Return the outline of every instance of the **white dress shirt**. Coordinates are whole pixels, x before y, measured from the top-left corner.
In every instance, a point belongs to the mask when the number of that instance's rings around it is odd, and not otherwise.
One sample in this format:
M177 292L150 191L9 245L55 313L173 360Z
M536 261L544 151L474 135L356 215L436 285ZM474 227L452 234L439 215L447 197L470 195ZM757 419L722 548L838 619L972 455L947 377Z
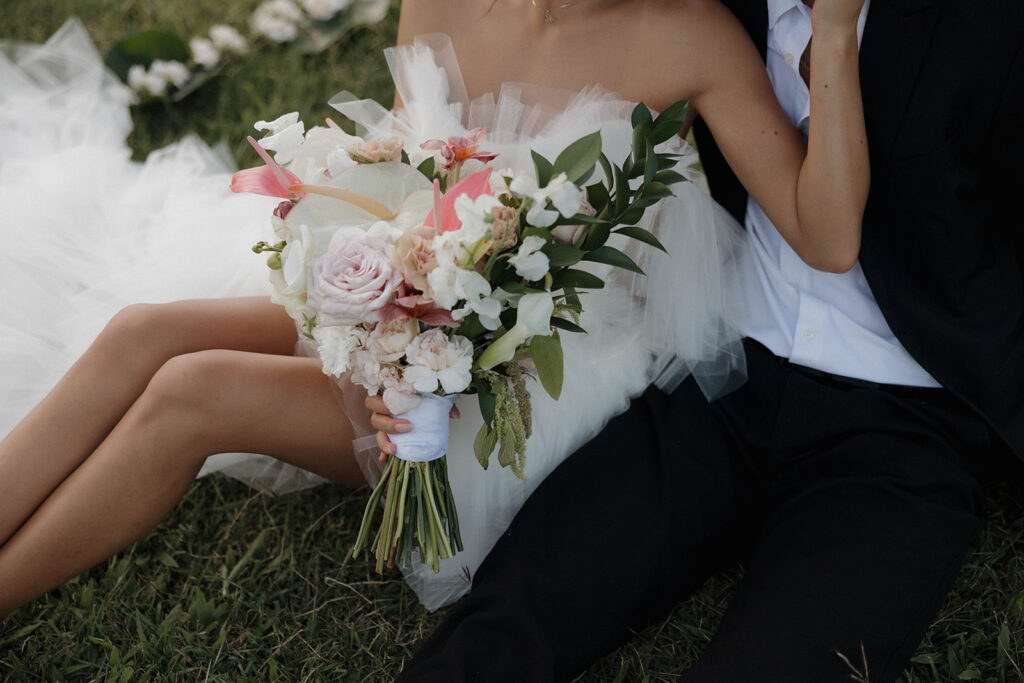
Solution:
M838 375L882 383L935 387L939 385L905 350L887 325L869 288L859 263L846 273L834 274L815 270L803 262L781 236L758 204L750 197L745 219L752 263L743 269L746 310L740 325L744 334L762 343L774 353L794 363ZM807 136L809 115L809 90L799 73L799 60L812 34L811 11L801 0L767 0L769 17L767 51L767 70L780 104L794 125ZM858 45L862 36L870 0L866 0L857 25Z

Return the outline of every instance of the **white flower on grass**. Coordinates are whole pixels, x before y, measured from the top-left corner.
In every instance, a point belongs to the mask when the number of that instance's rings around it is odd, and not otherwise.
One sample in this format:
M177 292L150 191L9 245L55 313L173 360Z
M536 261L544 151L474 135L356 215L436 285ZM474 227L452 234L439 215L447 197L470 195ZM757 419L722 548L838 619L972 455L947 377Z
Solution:
M240 55L248 52L248 44L245 38L234 28L227 25L219 24L211 27L209 33L211 41L218 50L224 50Z
M360 335L355 327L344 325L336 326L319 326L313 329L312 335L317 344L317 350L322 362L324 374L339 377L347 371L351 364L352 353L358 346L360 342Z
M175 87L180 88L184 86L188 81L191 76L189 69L182 63L174 60L161 60L157 59L152 62L149 68L149 74L157 76L164 79L167 83L173 83Z
M481 355L479 359L480 368L486 370L498 364L512 360L517 349L533 336L538 335L548 336L551 332L550 321L555 307L550 293L531 293L522 296L518 302L516 324L503 335L495 340L491 344Z
M220 60L220 53L212 41L204 38L195 37L190 40L189 45L193 61L203 67L204 69L211 70L216 67Z
M127 76L127 83L134 91L140 91L146 88L147 72L145 67L140 64L133 64L129 69Z
M441 329L435 328L420 334L406 347L406 356L409 366L404 369L403 376L417 391L428 393L436 391L439 385L448 394L457 393L466 389L470 384L473 348L472 343L464 337L455 334L450 340Z
M259 140L260 146L268 150L276 152L274 159L280 164L287 164L297 155L304 142L304 123L298 120L298 112L291 112L271 121L260 120L254 124L254 128L259 131L268 130L270 134Z
M515 256L509 257L509 264L513 266L519 276L530 282L542 279L549 272L549 260L547 255L540 251L546 244L545 240L535 235L531 235L524 238Z
M300 8L290 0L268 0L256 8L251 20L254 31L267 37L276 42L286 42L295 39L298 35L298 24L304 21L305 16Z
M315 19L321 21L326 21L331 19L340 11L344 10L351 4L351 0L302 0L303 7L310 16Z

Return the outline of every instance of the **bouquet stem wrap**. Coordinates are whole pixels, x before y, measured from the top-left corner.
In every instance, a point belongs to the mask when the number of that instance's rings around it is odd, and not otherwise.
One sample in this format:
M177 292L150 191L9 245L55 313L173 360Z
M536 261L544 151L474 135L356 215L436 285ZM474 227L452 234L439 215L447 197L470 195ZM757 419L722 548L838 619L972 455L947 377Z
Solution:
M414 425L411 431L391 437L396 446L397 455L390 458L367 504L353 552L355 558L368 541L371 528L384 499L382 519L372 546L378 571L396 566L410 567L413 548L417 548L423 561L438 572L440 560L452 556L462 549L457 513L448 478L446 456L449 434L449 413L458 395L443 396L423 394L419 406L401 415Z

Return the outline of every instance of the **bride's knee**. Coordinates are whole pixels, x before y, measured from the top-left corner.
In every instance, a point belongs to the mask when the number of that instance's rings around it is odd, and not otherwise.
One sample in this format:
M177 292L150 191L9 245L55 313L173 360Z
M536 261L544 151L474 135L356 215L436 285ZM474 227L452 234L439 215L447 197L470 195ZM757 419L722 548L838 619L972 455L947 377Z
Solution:
M129 305L117 312L110 320L101 333L98 342L107 347L115 347L121 350L134 353L143 352L150 347L152 342L167 334L170 320L170 304L139 304Z
M219 421L217 412L225 403L223 393L225 384L230 374L231 351L208 350L173 356L156 371L136 405L136 419L170 429L187 438L201 440L206 436L206 431L217 428Z

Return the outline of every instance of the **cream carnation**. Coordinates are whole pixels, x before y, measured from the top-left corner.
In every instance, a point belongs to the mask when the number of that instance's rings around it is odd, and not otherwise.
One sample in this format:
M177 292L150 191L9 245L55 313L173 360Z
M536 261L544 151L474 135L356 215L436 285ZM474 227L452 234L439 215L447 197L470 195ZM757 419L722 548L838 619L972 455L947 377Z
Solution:
M401 139L393 136L389 136L366 141L357 141L348 148L348 154L357 161L364 163L395 162L400 162L402 158L401 153L403 148Z
M406 356L409 366L404 369L403 376L417 391L427 393L435 392L439 385L448 394L464 391L469 385L471 378L470 370L472 363L473 345L467 338L457 335L449 338L440 329L432 329L419 335L406 349Z
M347 371L351 364L352 352L359 346L359 335L355 327L345 325L319 326L313 329L313 337L317 344L317 350L322 362L324 374L339 377Z

